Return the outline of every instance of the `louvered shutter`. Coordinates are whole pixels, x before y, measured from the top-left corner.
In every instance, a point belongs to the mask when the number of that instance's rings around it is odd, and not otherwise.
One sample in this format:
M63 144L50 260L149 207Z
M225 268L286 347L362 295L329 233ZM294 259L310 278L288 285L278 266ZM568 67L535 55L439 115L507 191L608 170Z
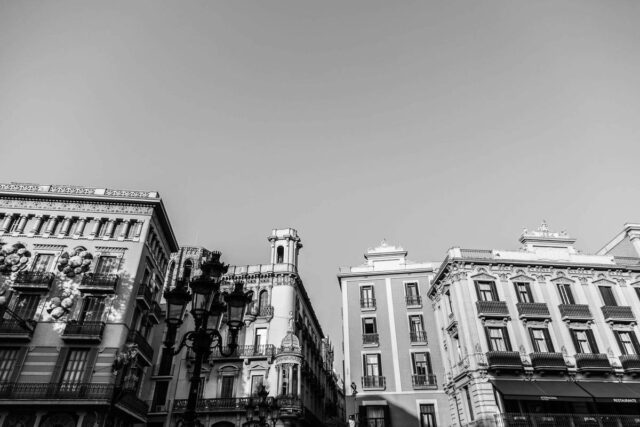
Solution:
M543 328L543 332L548 349L549 352L555 352L555 351L552 340L551 339L549 331L546 327L544 330Z
M640 345L636 336L635 332L631 331L630 330L630 335L633 346L636 354L640 354Z
M506 327L502 327L503 334L503 338L505 345L506 351L512 351L512 348L509 336L507 327L505 326Z
M53 383L58 383L60 382L64 367L66 363L70 349L68 347L64 347L60 349L59 355L53 370L50 382Z
M592 330L590 329L586 331L587 336L592 353L599 353L599 350Z
M89 352L87 358L85 369L83 376L82 383L90 383L92 378L98 354L98 348L92 348Z
M534 332L532 328L530 328L528 329L534 352L540 352L540 350L536 338L535 340Z
M576 353L580 354L581 352L582 354L582 350L578 342L577 337L576 330L572 329L571 328L570 332L573 343Z
M619 332L617 331L613 331L614 333L615 338L620 349L622 354L625 355L627 355L627 351L620 338Z

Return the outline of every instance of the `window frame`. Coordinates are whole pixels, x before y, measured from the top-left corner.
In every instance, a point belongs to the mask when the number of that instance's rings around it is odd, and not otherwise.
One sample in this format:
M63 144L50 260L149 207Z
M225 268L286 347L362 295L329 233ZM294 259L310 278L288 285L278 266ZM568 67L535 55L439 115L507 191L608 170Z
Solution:
M483 302L490 301L500 301L495 281L485 280L478 280L474 282L475 284L476 292L478 300ZM484 285L490 286L488 290L483 290L482 287ZM487 300L487 295L490 297Z

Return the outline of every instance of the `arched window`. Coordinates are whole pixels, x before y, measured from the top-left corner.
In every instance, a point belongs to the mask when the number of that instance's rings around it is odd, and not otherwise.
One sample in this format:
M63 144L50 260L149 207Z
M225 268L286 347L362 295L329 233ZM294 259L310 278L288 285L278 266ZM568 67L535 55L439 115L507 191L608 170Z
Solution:
M278 246L277 249L277 263L283 263L284 261L284 247L282 246Z
M183 279L188 280L190 280L192 272L193 262L189 259L184 262L183 273Z
M262 290L259 295L258 308L260 315L263 315L264 310L268 307L268 291L266 290Z

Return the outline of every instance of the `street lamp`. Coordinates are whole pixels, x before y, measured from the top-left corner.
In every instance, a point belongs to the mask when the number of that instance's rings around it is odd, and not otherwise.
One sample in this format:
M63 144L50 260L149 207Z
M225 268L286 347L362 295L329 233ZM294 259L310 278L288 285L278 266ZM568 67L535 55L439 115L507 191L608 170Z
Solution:
M269 427L268 421L269 419L274 427L275 427L279 417L279 408L276 401L273 397L268 397L268 392L263 384L261 384L253 398L250 399L249 403L246 407L246 419L251 423L256 415L258 419L252 424L262 427Z
M194 368L190 381L190 389L186 408L183 416L184 426L189 427L195 426L198 391L203 360L208 357L213 349L218 348L221 354L226 357L232 355L238 346L237 341L238 334L243 325L243 319L247 305L252 301L253 291L244 292L243 282L235 282L233 292L220 292L221 282L221 275L226 272L228 266L219 261L220 253L215 253L212 257L201 265L202 274L189 282L190 294L189 299L184 296L186 292L184 281L180 281L174 290L181 288L171 302L167 299L167 324L178 324L176 316L181 316L184 312L187 303L191 300L191 312L195 324L194 329L184 334L178 348L173 354L178 354L185 346L191 349L195 356ZM226 351L223 346L223 339L219 331L222 315L226 310L227 316L227 322L229 329L229 338Z

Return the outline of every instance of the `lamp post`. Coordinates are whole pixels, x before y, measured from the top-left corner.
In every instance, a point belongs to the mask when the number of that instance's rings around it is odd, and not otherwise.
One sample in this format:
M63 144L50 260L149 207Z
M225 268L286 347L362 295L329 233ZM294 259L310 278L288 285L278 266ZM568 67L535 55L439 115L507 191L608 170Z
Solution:
M268 420L270 420L273 426L275 426L279 418L279 408L276 400L272 397L268 397L268 392L264 385L260 385L255 395L251 398L249 403L246 407L246 415L247 421L252 422L254 418L257 414L257 419L254 425L257 423L260 427L269 427Z
M350 386L351 387L351 391L354 398L354 413L350 416L349 420L354 422L348 426L350 427L355 426L357 422L358 413L357 396L358 392L357 390L357 386L355 382L352 382Z
M201 265L202 275L195 278L189 282L190 294L186 291L185 281L179 281L174 291L175 295L166 294L167 304L167 322L169 326L180 324L187 304L191 300L191 314L194 320L194 329L184 334L178 348L173 354L177 354L186 346L194 352L195 356L194 368L190 381L190 386L187 404L183 417L184 427L190 427L195 426L197 401L201 370L203 361L211 352L213 348L218 348L221 354L226 357L234 353L237 347L237 336L243 325L243 319L246 307L252 300L253 291L244 292L242 282L235 282L233 292L220 292L221 280L221 275L226 272L227 266L219 261L220 254L216 252L211 259ZM228 350L223 349L222 337L219 331L222 314L226 311L229 334ZM172 336L172 343L176 336ZM169 301L168 296L174 299Z

